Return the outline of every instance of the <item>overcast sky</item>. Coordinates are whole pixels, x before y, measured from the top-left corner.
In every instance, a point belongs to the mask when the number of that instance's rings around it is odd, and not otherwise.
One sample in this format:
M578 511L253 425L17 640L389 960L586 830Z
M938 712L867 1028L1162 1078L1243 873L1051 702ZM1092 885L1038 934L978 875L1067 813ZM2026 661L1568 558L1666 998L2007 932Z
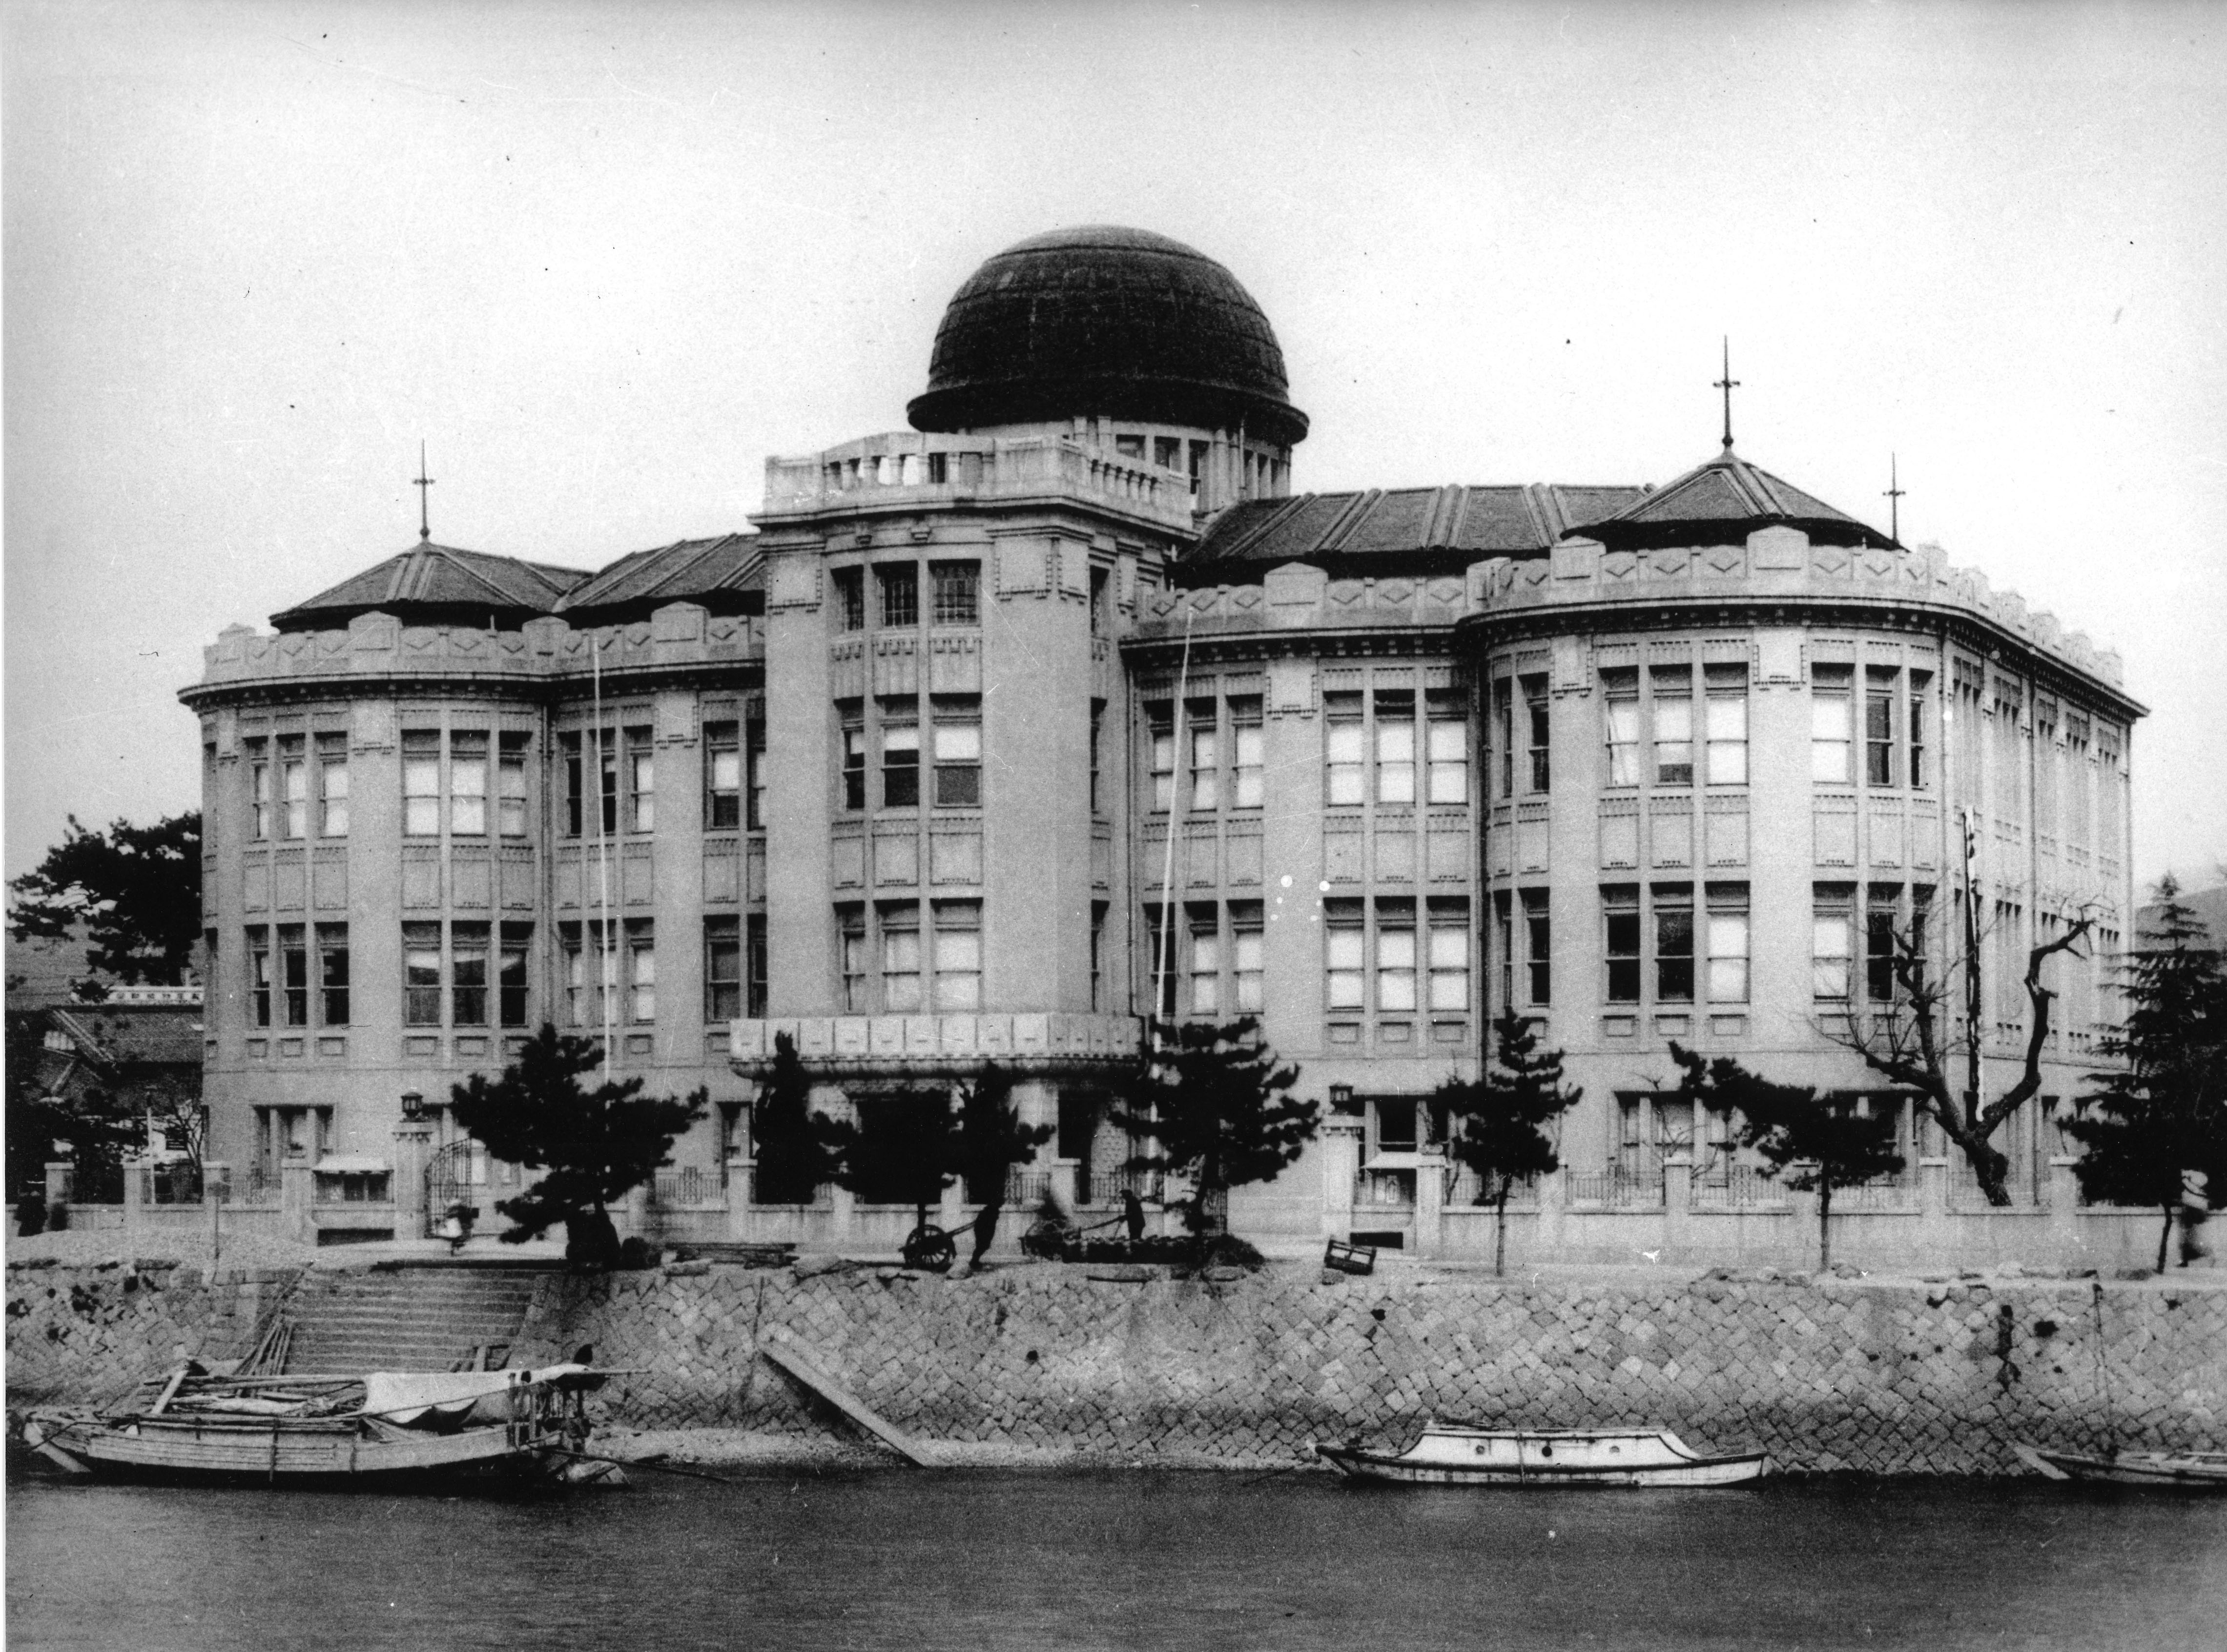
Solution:
M1024 235L1075 222L1124 222L1173 235L1228 265L1272 318L1313 433L1295 456L1298 489L1512 482L1662 482L1714 450L1719 335L1732 335L1741 452L1854 514L1884 522L1889 451L1900 454L1905 539L1931 540L2126 656L2128 688L2154 710L2134 738L2136 874L2209 883L2227 852L2221 661L2227 572L2227 7L1928 5L1516 6L150 3L8 4L4 11L6 871L34 864L66 816L146 819L198 804L195 725L174 698L221 627L265 617L415 542L418 441L429 445L434 537L446 544L577 564L741 526L760 502L763 460L903 425L945 301L977 263Z

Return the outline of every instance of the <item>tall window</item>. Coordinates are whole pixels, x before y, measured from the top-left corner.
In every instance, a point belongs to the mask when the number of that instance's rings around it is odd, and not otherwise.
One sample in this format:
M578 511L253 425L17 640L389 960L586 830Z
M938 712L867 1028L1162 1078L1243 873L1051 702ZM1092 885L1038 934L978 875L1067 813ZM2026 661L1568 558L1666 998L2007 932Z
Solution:
M1641 995L1641 920L1639 896L1637 885L1605 886L1603 891L1607 987L1606 999L1610 1004L1638 1004Z
M1089 574L1089 627L1092 636L1103 636L1110 635L1108 608L1109 571L1094 566Z
M315 929L320 1020L327 1027L341 1027L350 1024L350 966L348 926L344 923L316 925Z
M1207 699L1187 707L1189 727L1189 808L1195 812L1210 812L1218 808L1220 800L1219 743L1216 703Z
M1692 1003L1694 995L1694 912L1691 885L1657 885L1653 892L1656 945L1656 1002L1667 1004Z
M981 1004L981 905L974 901L935 903L935 1002L938 1011L961 1011L978 1010Z
M979 562L971 561L934 562L931 566L933 623L939 625L973 625L979 623Z
M1414 698L1411 692L1378 692L1375 697L1376 762L1376 800L1381 803L1411 804L1416 800L1416 730Z
M880 607L879 623L885 628L913 627L919 623L918 583L918 565L908 564L879 567L876 571Z
M1460 1011L1468 1009L1470 994L1471 941L1466 902L1436 900L1430 903L1428 953L1430 1009L1435 1011Z
M450 995L451 1024L456 1026L485 1026L488 1022L488 954L489 928L486 923L453 922L450 928Z
M265 926L249 926L245 933L249 966L251 1020L253 1025L265 1028L271 1024L272 997L270 931Z
M1505 890L1492 896L1493 919L1492 940L1494 968L1496 973L1496 1005L1500 1011L1512 1010L1516 1001L1516 933L1511 896Z
M1847 783L1852 779L1851 762L1853 732L1852 673L1848 667L1819 665L1811 669L1811 779L1821 783Z
M1892 1004L1898 996L1894 969L1899 896L1898 885L1873 883L1868 890L1865 916L1866 994L1873 1005L1883 1006Z
M710 916L705 920L706 966L705 971L705 1019L711 1024L722 1024L741 1017L743 1000L743 949L739 920L733 916Z
M1240 809L1259 809L1264 804L1265 738L1260 701L1258 698L1238 698L1229 701L1231 720L1233 806Z
M1188 973L1190 989L1190 1012L1195 1016L1211 1017L1220 1013L1220 941L1217 909L1210 906L1193 910L1190 917Z
M705 758L705 827L711 830L731 830L740 828L742 818L743 762L739 724L731 721L708 722L703 726Z
M1325 723L1326 802L1332 806L1359 806L1366 800L1365 765L1366 726L1363 719L1362 695L1342 692L1324 694Z
M1813 996L1819 1000L1847 1001L1850 992L1853 915L1849 890L1843 885L1818 885L1815 892L1813 915Z
M1750 928L1747 887L1744 884L1710 884L1707 888L1707 996L1713 1004L1743 1004L1749 1000Z
M1528 890L1522 892L1525 947L1528 1003L1534 1007L1548 1007L1552 1001L1552 937L1549 898L1546 890Z
M1468 802L1467 723L1458 695L1435 693L1429 697L1426 740L1427 800L1433 804L1457 804Z
M528 756L531 737L522 731L502 732L499 739L498 794L498 828L501 837L514 839L527 835L529 784Z
M590 730L561 735L566 782L566 831L568 836L613 835L618 832L619 766L616 730ZM590 795L600 799L600 824L594 815Z
M934 730L935 803L939 807L978 807L981 802L981 751L982 734L979 702L972 697L957 697L935 704Z
M1528 769L1528 789L1534 794L1545 794L1550 789L1548 702L1545 676L1527 676L1522 679L1526 711Z
M845 711L841 730L843 808L848 810L863 810L866 806L866 736L860 711L854 701L851 709Z
M1102 1012L1106 1006L1105 981L1105 931L1108 907L1106 902L1093 902L1089 938L1090 1003L1093 1012Z
M921 940L918 907L911 902L884 906L881 910L881 984L884 1011L892 1013L917 1012L922 1006Z
M1747 783L1747 701L1745 669L1743 666L1706 666L1705 670L1707 762L1706 781L1711 785L1744 785Z
M309 1024L309 962L303 925L280 925L278 930L283 1024L292 1028Z
M529 1025L528 964L532 934L531 923L504 922L499 931L498 985L500 1024L507 1029Z
M1908 744L1908 784L1914 789L1924 789L1929 783L1926 760L1926 692L1930 679L1925 673L1911 672L1910 680L1910 691L1906 704Z
M1230 906L1233 1009L1241 1015L1257 1015L1265 1009L1264 938L1262 907L1257 903L1235 903Z
M635 832L648 832L655 830L654 761L651 730L646 726L626 729L629 809L629 830Z
M487 830L488 775L488 737L484 731L451 733L450 757L450 831L456 835L484 835Z
M916 807L920 800L920 732L914 707L910 702L885 707L881 730L884 807Z
M403 735L404 832L410 836L438 836L441 825L440 772L440 736L437 730L405 730Z
M1510 679L1496 679L1491 685L1491 738L1497 773L1496 794L1504 800L1515 793L1515 728L1513 715L1513 685Z
M1690 786L1694 776L1694 729L1691 670L1682 667L1673 669L1658 668L1650 674L1654 741L1653 783L1662 786Z
M437 922L415 922L403 925L405 976L404 1022L409 1026L439 1026L442 1015L442 927Z
M1639 705L1637 672L1628 668L1604 673L1604 708L1607 761L1607 785L1613 787L1631 787L1639 784Z
M1366 973L1366 938L1364 912L1360 902L1342 900L1324 903L1324 924L1327 1007L1333 1011L1359 1011L1365 1007Z
M769 965L767 915L760 913L750 915L745 921L745 1014L753 1018L763 1018L767 1015L769 989Z
M1172 708L1168 703L1159 702L1146 705L1150 746L1149 756L1152 811L1164 813L1171 810L1173 800L1175 756L1175 738L1172 723Z
M329 735L318 737L316 743L319 815L319 836L338 838L348 836L349 821L349 790L347 742L346 736Z
M628 919L624 925L628 992L625 1019L636 1024L649 1024L656 1020L656 968L653 919Z
M853 567L833 571L831 577L839 629L845 632L857 632L865 628L865 616L862 569Z
M1102 815L1104 809L1102 769L1105 701L1094 698L1090 703L1088 718L1088 747L1089 806L1094 817Z
M745 724L745 776L747 788L745 824L750 831L764 830L766 824L766 780L767 726L763 716L750 718Z
M251 838L262 840L273 835L273 813L272 776L268 756L268 744L265 739L255 738L242 742L248 758Z
M848 904L836 909L838 935L838 959L843 1010L847 1013L864 1013L869 1011L867 942L864 907Z
M1376 903L1377 1009L1383 1012L1407 1012L1417 1009L1417 954L1414 907L1411 900L1388 900Z
M1867 673L1864 713L1866 775L1866 784L1875 787L1892 787L1895 783L1895 718L1898 692L1898 672L1873 669Z
M308 834L309 776L303 736L282 736L278 742L280 794L283 801L279 821L280 835L289 839L301 839Z

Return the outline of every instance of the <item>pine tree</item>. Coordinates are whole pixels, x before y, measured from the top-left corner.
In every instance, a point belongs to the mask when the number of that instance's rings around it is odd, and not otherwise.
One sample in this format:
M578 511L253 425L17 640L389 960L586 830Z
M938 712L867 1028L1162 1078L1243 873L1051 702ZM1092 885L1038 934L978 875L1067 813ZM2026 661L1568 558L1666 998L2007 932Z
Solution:
M49 847L37 868L9 883L16 898L9 915L9 931L17 939L67 937L81 929L93 945L86 961L95 972L130 983L179 984L185 979L202 932L201 884L201 816L194 810L140 827L119 818L105 831L89 831L71 815L62 843Z
M2162 910L2122 965L2121 986L2128 1005L2126 1018L2099 1039L2098 1052L2120 1065L2090 1081L2093 1115L2069 1121L2064 1128L2087 1149L2075 1170L2088 1196L2097 1201L2157 1207L2163 1212L2157 1267L2166 1267L2173 1222L2181 1206L2184 1171L2205 1171L2214 1200L2227 1190L2227 974L2198 918L2179 901L2179 885L2168 875L2156 889Z
M1892 1113L1871 1113L1866 1097L1846 1093L1820 1096L1814 1088L1779 1084L1754 1075L1731 1057L1706 1058L1672 1042L1669 1053L1683 1072L1679 1094L1700 1107L1732 1110L1738 1119L1738 1140L1764 1158L1768 1173L1795 1191L1815 1191L1819 1195L1820 1270L1830 1268L1829 1227L1833 1192L1900 1171L1905 1161L1893 1145L1898 1122Z
M767 1204L807 1204L813 1201L820 1186L833 1178L835 1159L828 1141L829 1122L811 1111L811 1081L789 1033L776 1033L775 1062L752 1107L751 1145L755 1163L753 1201Z
M830 1121L823 1125L825 1140L834 1159L833 1180L867 1203L912 1203L920 1228L928 1226L928 1207L940 1202L943 1189L956 1175L958 1122L948 1090L905 1086L878 1094L862 1095L853 1100L858 1122Z
M686 1100L641 1096L642 1076L584 1086L580 1076L602 1065L603 1055L592 1039L564 1035L546 1023L496 1081L479 1073L450 1088L454 1122L501 1159L547 1173L516 1197L499 1202L496 1209L515 1225L501 1237L507 1242L523 1242L561 1221L567 1228L567 1259L584 1266L609 1266L618 1256L619 1246L608 1209L667 1164L673 1142L705 1108L709 1094L701 1088Z
M961 1088L956 1142L956 1167L967 1186L970 1198L982 1207L975 1221L973 1260L979 1264L993 1243L1011 1167L1033 1161L1037 1149L1054 1134L1054 1125L1023 1125L1011 1098L1012 1078L1005 1069L991 1062L973 1083Z
M1254 1017L1225 1024L1158 1024L1133 1074L1126 1104L1113 1115L1132 1135L1150 1137L1153 1147L1130 1158L1128 1167L1187 1175L1193 1183L1185 1218L1191 1233L1204 1236L1211 1222L1210 1212L1228 1189L1271 1178L1296 1159L1319 1125L1320 1103L1288 1096L1299 1075L1297 1066L1279 1067Z
M1450 1079L1435 1093L1434 1102L1449 1118L1449 1153L1481 1178L1480 1202L1496 1208L1496 1274L1503 1273L1507 1202L1516 1183L1550 1172L1560 1167L1559 1155L1545 1128L1582 1098L1581 1088L1563 1088L1562 1052L1540 1049L1538 1036L1527 1018L1505 1011L1494 1026L1496 1054L1484 1077L1470 1083Z

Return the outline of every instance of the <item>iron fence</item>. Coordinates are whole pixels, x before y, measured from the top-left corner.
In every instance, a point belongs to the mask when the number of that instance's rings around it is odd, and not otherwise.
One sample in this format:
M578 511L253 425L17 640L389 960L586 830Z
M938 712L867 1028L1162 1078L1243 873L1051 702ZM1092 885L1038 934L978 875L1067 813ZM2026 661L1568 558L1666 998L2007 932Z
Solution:
M188 1161L137 1167L142 1202L150 1205L187 1205L201 1203L202 1197L202 1178L200 1168Z
M1007 1208L1023 1210L1039 1209L1050 1197L1053 1176L1049 1170L1017 1164L1009 1169L1005 1192L1005 1202Z
M1691 1208L1718 1209L1739 1209L1786 1202L1786 1190L1758 1166L1725 1162L1696 1168L1691 1185Z
M653 1193L654 1204L666 1208L724 1205L725 1176L721 1168L688 1165L662 1168L655 1172Z
M1895 1211L1915 1208L1915 1189L1908 1175L1899 1173L1872 1179L1860 1184L1834 1189L1831 1206L1835 1212Z
M1165 1179L1162 1171L1116 1169L1091 1171L1083 1196L1086 1204L1106 1206L1120 1204L1125 1193L1133 1192L1145 1203L1158 1203L1164 1198Z
M1597 1171L1566 1172L1566 1199L1570 1207L1588 1206L1613 1209L1661 1209L1664 1203L1662 1176L1659 1169L1646 1172L1632 1171L1615 1164Z

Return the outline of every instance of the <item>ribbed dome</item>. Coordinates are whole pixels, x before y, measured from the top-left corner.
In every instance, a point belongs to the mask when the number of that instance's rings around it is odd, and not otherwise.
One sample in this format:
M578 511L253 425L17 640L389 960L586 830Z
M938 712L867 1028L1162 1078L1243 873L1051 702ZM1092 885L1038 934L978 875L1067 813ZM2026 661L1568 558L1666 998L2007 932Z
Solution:
M1225 267L1184 245L1149 232L1098 225L1053 232L1026 239L986 260L960 288L945 312L933 349L928 392L909 404L909 420L918 431L942 431L1084 416L1124 418L1212 429L1246 427L1248 433L1286 447L1305 438L1307 417L1289 404L1283 356L1269 322L1251 297Z

